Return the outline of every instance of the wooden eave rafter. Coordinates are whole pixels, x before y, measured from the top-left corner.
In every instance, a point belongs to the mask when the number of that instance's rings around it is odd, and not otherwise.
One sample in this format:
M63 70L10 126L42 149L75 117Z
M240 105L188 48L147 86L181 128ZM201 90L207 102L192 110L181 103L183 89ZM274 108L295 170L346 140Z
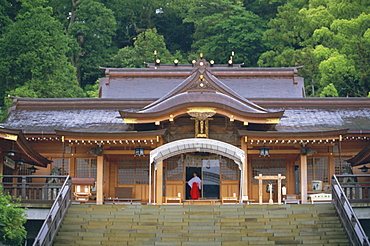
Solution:
M0 138L11 141L14 141L15 143L18 147L23 155L22 157L33 162L31 163L37 166L46 167L51 161L41 155L30 146L23 134L21 130L17 130L11 129L0 128Z
M298 108L302 107L307 108L342 108L344 107L348 109L353 108L366 108L370 107L370 98L348 97L350 98L342 97L335 98L329 97L325 98L306 97L302 98L254 98L249 100L263 107L271 108L272 107Z
M369 145L363 149L356 155L352 158L348 160L346 161L352 165L350 166L357 166L366 164L370 163L370 145Z
M69 131L55 130L57 135L64 138L64 140L91 141L108 141L131 140L156 140L157 136L163 136L167 129L160 129L162 130L146 131L138 131L116 132L79 132Z
M96 109L106 109L129 108L141 108L154 101L151 99L140 99L132 100L113 98L30 98L10 97L13 98L13 104L14 106L9 109L12 110L18 109L27 110L36 110L34 109L43 110L73 110Z
M342 141L343 136L347 134L348 129L343 129L339 130L320 131L302 132L283 132L271 131L263 132L242 130L238 130L238 134L245 137L245 141L257 140L261 141L262 140L300 140L298 141L324 140L328 139L333 140L338 140Z
M203 103L185 103L181 105L177 105L160 112L144 113L135 113L131 112L119 111L121 116L126 124L134 124L153 123L167 121L172 121L176 118L187 114L188 111L193 108L199 108L203 107L214 108L215 113L226 117L233 121L235 120L248 123L265 124L275 124L279 123L284 111L277 112L265 113L251 113L245 112L229 107L226 105L214 103L211 106L205 102Z
M153 64L149 63L149 67L140 69L138 68L118 68L100 67L101 70L105 70L105 75L110 78L119 77L166 77L170 76L175 77L186 77L190 75L193 71L194 67L191 65L180 65L176 66L172 64L163 64L156 66ZM237 77L241 76L246 77L293 77L298 75L298 69L302 68L302 66L298 67L276 68L253 68L243 67L239 64L235 64L231 67L227 65L215 65L209 68L214 75L222 77Z

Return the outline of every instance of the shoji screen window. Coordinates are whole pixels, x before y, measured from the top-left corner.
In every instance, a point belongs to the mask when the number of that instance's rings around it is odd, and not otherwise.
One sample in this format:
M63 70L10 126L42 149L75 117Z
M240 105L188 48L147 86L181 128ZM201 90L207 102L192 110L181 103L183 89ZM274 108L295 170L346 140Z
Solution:
M96 159L86 158L77 158L76 161L76 177L85 178L96 178L97 170L97 161Z
M307 180L309 183L313 180L320 180L327 183L329 180L328 162L328 158L308 158L307 161Z
M59 167L61 171L61 175L69 175L70 171L70 159L53 159L52 166L53 168L57 167L58 169Z

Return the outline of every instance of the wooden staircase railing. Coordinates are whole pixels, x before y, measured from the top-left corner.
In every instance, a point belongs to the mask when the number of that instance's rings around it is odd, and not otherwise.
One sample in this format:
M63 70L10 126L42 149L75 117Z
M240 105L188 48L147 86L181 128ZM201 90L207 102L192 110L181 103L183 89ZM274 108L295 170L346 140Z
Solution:
M337 210L342 222L345 229L351 241L353 246L369 246L369 240L360 223L355 213L352 208L350 201L347 197L350 196L351 200L358 202L362 200L363 201L367 201L369 200L364 191L370 188L367 186L362 186L358 182L354 182L358 178L366 176L364 175L333 175L332 182L332 190L333 202ZM349 183L357 183L354 185L349 187ZM345 178L346 182L339 182L339 180L343 181ZM366 177L370 177L368 174ZM353 190L347 190L349 189L355 189ZM355 192L357 189L357 193Z

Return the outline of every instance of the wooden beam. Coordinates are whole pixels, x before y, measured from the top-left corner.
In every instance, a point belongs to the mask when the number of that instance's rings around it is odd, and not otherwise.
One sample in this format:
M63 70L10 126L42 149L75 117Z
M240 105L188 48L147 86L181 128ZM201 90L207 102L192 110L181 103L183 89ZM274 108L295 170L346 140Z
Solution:
M135 154L135 150L104 150L104 154L106 155L110 154L108 155L131 155L129 154L133 155ZM150 155L149 154L151 150L144 150L144 154L146 155Z
M270 155L273 154L300 154L300 149L293 149L289 150L269 150ZM247 150L247 154L258 154L261 152L258 150Z
M262 180L278 180L278 204L281 204L281 180L286 178L286 176L281 176L281 174L280 174L273 176L264 176L261 174L258 175L260 176L255 176L254 178L259 180L259 204L262 204ZM269 204L273 204L273 200L271 198L271 190L270 193L270 197Z

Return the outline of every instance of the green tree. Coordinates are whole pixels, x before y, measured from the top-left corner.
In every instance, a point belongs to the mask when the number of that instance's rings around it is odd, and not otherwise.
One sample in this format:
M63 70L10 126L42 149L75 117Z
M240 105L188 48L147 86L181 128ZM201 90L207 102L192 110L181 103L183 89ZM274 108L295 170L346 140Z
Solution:
M172 55L171 54L166 47L163 36L157 33L156 29L149 29L137 36L137 38L134 44L134 47L130 46L125 47L119 50L117 55L114 56L112 66L123 67L143 67L145 62L150 63L154 63L154 51L156 51L156 58L160 59L161 63L172 64L174 59L178 59L180 62L184 62L180 54Z
M339 55L331 57L326 60L321 62L319 66L319 70L321 75L320 83L322 87L326 87L330 83L334 84L337 89L340 96L352 95L353 96L361 96L363 93L359 87L357 86L358 82L359 75L356 70L355 65L353 60L349 59L344 55L339 54Z
M370 13L370 2L367 0L326 0L327 4L327 6L332 14L337 18L335 19L350 19L358 17L360 14L365 13Z
M321 97L337 97L339 96L338 92L335 87L333 83L331 83L324 87L325 88L321 91L320 96Z
M350 75L351 79L346 83L350 83L350 87L348 93L352 96L365 96L370 89L370 51L370 14L361 14L356 18L348 20L342 19L334 20L329 28L321 28L316 30L313 35L313 39L318 43L320 43L329 48L335 50L344 56L347 61L346 63L350 63L351 70L354 74ZM348 68L344 70L348 72ZM341 95L340 89L339 94Z
M259 55L266 49L262 40L263 33L266 23L259 17L250 11L246 11L239 1L229 0L223 0L209 1L203 0L197 2L197 5L190 10L185 22L190 22L194 23L195 30L194 37L193 50L198 53L204 53L206 58L215 60L216 63L227 63L232 50L235 52L235 63L244 63L248 66L256 66Z
M166 46L170 52L174 52L179 51L184 54L191 51L191 46L194 40L192 36L194 33L194 23L190 22L183 23L188 14L188 10L193 8L196 4L196 0L173 0L162 7L160 12L154 16L155 21L157 30L159 34L164 36Z
M243 3L246 9L247 10L251 11L259 16L263 19L265 20L269 20L275 17L277 13L277 8L287 3L289 1L287 0L243 0Z
M298 11L306 5L304 3L297 5L288 3L278 8L278 12L276 18L270 20L268 24L268 28L263 35L263 39L267 42L271 49L278 52L282 52L282 50L291 48L296 49L302 48L301 43L303 40L300 35L300 31L299 29L302 23L302 18Z
M12 22L12 20L8 13L11 8L11 4L6 0L0 0L0 36L1 36L6 26L10 25Z
M71 21L67 32L77 40L80 49L75 51L73 55L73 64L77 70L77 78L81 86L83 87L87 84L94 84L97 79L103 75L98 66L106 66L113 53L117 51L112 44L112 36L114 36L116 29L116 21L113 14L113 11L107 8L101 3L91 0L83 0L79 1L76 1L75 11L71 12Z
M115 38L116 46L120 48L124 47L128 45L132 45L136 36L147 29L152 29L156 27L156 21L155 16L160 13L164 6L174 1L156 0L101 0L100 2L104 3L106 7L112 10L117 21L118 30L117 31L117 35Z
M3 36L0 40L0 65L2 72L0 76L5 86L5 90L1 91L1 97L5 96L6 92L15 96L50 97L79 97L84 96L83 90L79 87L75 77L75 69L70 63L66 55L70 50L69 43L73 41L64 34L62 25L51 16L52 10L50 7L44 7L46 1L40 0L22 0L22 7L14 23L8 26Z
M0 241L5 245L19 246L24 245L24 241L28 232L25 229L24 225L26 221L26 215L24 211L19 204L13 202L12 198L8 195L4 195L2 186L0 184Z
M269 30L265 32L264 37L272 49L261 55L258 64L262 66L291 66L304 65L305 68L300 70L300 75L305 77L306 87L309 95L318 96L314 91L322 92L331 82L336 87L339 96L365 96L369 90L369 80L370 42L369 38L370 32L369 28L370 19L368 14L358 12L361 7L364 12L369 11L369 3L365 1L339 0L310 0L308 5L292 5L291 1L278 9L277 18L271 20L269 24ZM357 18L352 18L354 14L349 14L352 10L357 13ZM339 13L343 13L347 19L343 19Z

